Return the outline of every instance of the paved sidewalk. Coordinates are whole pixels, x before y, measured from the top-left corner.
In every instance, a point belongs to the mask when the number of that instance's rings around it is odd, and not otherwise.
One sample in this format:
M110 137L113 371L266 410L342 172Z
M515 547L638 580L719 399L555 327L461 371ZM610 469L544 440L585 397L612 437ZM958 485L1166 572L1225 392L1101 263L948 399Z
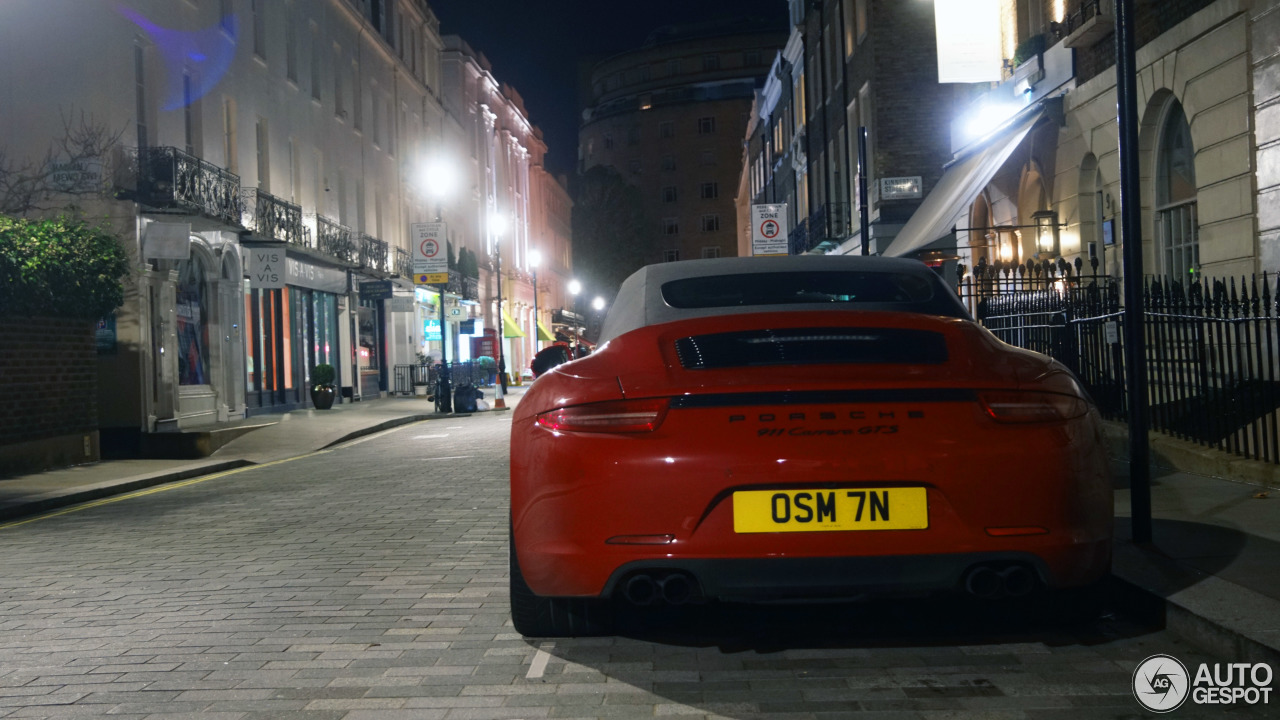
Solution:
M1126 426L1108 423L1116 477L1117 541L1112 573L1141 601L1161 603L1168 628L1213 652L1240 661L1264 661L1280 666L1280 498L1280 467L1240 460L1162 436L1152 435L1154 542L1140 547L1130 541ZM251 464L259 464L301 455L394 427L423 420L468 417L464 415L437 416L427 399L394 397L335 406L331 411L304 410L254 419L266 425L228 442L207 459L188 461L152 460L110 461L0 481L0 523L74 504ZM512 387L504 403L514 408L526 387ZM493 389L485 389L486 403L493 405Z
M441 415L434 412L434 403L423 397L395 397L340 404L325 412L311 409L252 417L253 424L262 426L228 442L208 457L196 460L168 460L146 459L114 460L0 480L0 522L41 513L70 505L253 464L260 464L302 455L391 428L424 420L469 417L465 414ZM508 410L515 407L527 386L513 386L504 400ZM493 412L494 388L484 388L486 412Z
M1116 503L1117 526L1113 576L1163 601L1166 627L1206 649L1239 662L1268 662L1275 668L1280 662L1280 467L1248 460L1155 433L1151 434L1152 543L1136 546L1131 540L1127 426L1109 422L1107 428L1117 480Z

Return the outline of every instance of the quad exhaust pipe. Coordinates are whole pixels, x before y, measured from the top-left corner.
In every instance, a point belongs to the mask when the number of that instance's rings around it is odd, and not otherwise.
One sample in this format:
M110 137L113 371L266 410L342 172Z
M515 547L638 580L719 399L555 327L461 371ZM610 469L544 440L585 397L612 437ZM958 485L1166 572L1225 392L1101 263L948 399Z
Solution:
M630 603L642 606L662 602L672 605L679 605L690 601L695 595L695 582L687 573L675 572L657 578L645 573L637 574L628 579L623 588L623 596Z
M964 580L965 590L970 594L980 598L989 599L1000 597L1022 597L1033 591L1037 583L1037 577L1031 569L1023 565L1011 565L998 570L990 566L980 565L969 571Z

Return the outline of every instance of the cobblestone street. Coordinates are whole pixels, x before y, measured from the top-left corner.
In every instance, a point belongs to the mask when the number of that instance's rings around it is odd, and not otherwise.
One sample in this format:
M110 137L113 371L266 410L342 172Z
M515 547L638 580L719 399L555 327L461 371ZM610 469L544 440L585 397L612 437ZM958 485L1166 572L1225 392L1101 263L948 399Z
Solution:
M926 718L1143 717L1129 689L1134 668L1147 656L1167 652L1188 665L1239 658L1206 658L1167 633L1115 614L1083 627L1057 627L938 602L692 609L624 619L621 637L527 641L513 631L508 617L506 447L511 413L423 421L303 457L159 487L0 527L0 717L421 718L649 717L656 716ZM1176 717L1216 717L1226 710L1186 704Z

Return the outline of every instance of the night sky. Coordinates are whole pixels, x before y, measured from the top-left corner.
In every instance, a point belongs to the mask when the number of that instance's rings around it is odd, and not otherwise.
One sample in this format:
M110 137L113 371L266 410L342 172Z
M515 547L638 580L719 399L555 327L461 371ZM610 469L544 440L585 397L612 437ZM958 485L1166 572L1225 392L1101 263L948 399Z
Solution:
M579 62L606 57L639 47L651 31L663 26L745 16L768 19L782 31L787 27L787 4L785 0L431 0L430 4L440 20L442 34L459 34L476 50L488 56L496 79L514 86L525 101L531 120L542 129L549 148L547 166L553 173L573 172L576 156L579 103L577 92Z

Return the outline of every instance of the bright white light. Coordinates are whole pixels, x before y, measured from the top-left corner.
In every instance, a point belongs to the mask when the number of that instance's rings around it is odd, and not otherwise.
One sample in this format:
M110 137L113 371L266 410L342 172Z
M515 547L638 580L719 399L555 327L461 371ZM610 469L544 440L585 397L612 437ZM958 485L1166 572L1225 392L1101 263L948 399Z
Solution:
M528 252L527 259L527 263L530 268L537 268L541 262L541 253L536 249L532 249Z
M592 306L594 310L599 311L603 310L605 306L605 302L603 298L598 296L593 299Z
M419 184L431 197L442 198L450 194L456 185L455 171L452 165L440 159L435 159L419 170L418 177Z
M976 109L965 125L966 136L971 140L975 140L991 133L1023 109L1026 105L1007 103L987 103Z
M496 236L501 236L506 232L508 224L506 217L502 214L496 211L490 214L489 222L492 233Z
M582 287L580 281L574 279L569 282L567 287L568 291L571 295L578 295L581 291Z

